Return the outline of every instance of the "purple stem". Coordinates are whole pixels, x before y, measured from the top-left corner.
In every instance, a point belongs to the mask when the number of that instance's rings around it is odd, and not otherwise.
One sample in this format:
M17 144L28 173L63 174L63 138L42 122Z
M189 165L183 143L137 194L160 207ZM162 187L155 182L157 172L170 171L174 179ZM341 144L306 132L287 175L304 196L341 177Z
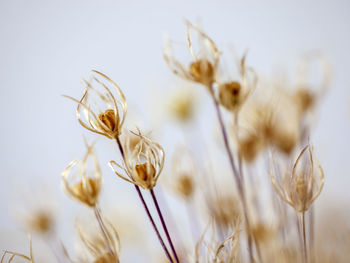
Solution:
M161 221L163 229L166 235L166 237L169 243L174 257L175 257L176 263L179 263L179 260L174 246L172 241L168 230L164 219L159 206L157 199L153 190L152 188L150 191L154 203L156 207L157 212Z
M138 186L135 184L134 183L135 188L142 203L148 217L148 218L150 221L160 243L168 259L171 263L173 263L173 260L163 240L155 223L150 212L146 203L140 190L139 186ZM119 137L116 137L116 139L120 153L121 153L124 162L125 164L125 157L124 150L119 139Z

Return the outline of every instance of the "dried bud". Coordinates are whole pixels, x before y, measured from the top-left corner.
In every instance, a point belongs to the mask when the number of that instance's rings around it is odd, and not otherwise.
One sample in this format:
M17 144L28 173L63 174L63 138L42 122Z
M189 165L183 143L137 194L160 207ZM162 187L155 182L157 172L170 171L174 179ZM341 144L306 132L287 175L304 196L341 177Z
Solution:
M64 96L78 103L76 113L78 121L82 126L90 131L103 135L110 139L114 139L121 134L122 127L124 123L127 110L127 106L125 97L118 85L106 75L94 70L91 82L85 81L87 87L85 92L80 101L68 96ZM92 103L89 103L89 98L93 92L95 96L103 106L107 108L104 112L101 112L100 107L97 105L95 97ZM118 97L118 101L116 98L108 87L108 84L116 89ZM84 116L85 120L81 117Z
M243 101L244 101L244 97L242 94L241 86L239 82L233 81L231 82L225 83L220 85L219 88L219 101L223 107L224 106L228 111L233 111L240 107Z
M192 63L191 63L189 72L191 76L192 76L194 81L202 84L206 86L210 86L214 81L214 69L213 65L207 60L205 59L201 59Z
M274 187L276 191L281 197L285 201L290 205L298 212L302 213L308 210L311 205L317 198L320 194L323 188L324 182L324 174L322 169L320 165L316 159L318 171L315 171L315 167L313 154L310 146L308 144L301 152L294 164L293 169L291 173L286 173L285 177L281 184L277 182L277 178L273 175L272 168L271 171L271 180Z
M163 168L164 162L164 150L159 144L155 142L143 135L139 132L140 133L132 133L139 137L139 141L134 148L129 148L133 145L127 142L131 142L127 138L125 145L124 144L125 162L124 167L118 164L114 161L110 161L109 164L111 168L118 176L127 181L137 185L145 189L149 190L153 188L156 184L160 174ZM117 167L123 171L118 171L114 168ZM123 175L124 171L127 174L128 178Z
M214 42L204 33L198 28L189 22L187 22L187 40L188 48L192 56L192 62L189 66L185 66L176 59L174 58L170 42L164 53L164 58L170 69L177 75L187 80L193 81L202 84L207 87L210 87L215 81L216 70L217 70L219 59L219 52ZM199 41L201 47L204 47L197 53L202 54L198 57L193 49L191 35L190 30L192 29L195 31Z
M87 151L81 164L80 171L75 175L76 179L70 174L71 170L79 161L74 161L70 163L66 169L62 173L62 177L63 185L64 189L68 196L73 198L79 201L88 206L92 207L96 205L97 203L100 192L101 191L102 181L101 173L97 158L93 151L93 145L86 144L87 147ZM86 172L87 161L90 156L94 159L95 171L93 171L93 177L87 177Z

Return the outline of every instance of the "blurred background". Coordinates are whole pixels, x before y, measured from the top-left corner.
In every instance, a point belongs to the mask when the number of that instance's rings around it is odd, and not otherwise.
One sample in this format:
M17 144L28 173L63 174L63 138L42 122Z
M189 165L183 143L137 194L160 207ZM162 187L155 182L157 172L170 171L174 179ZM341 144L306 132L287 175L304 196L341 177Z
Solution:
M88 209L68 199L61 191L61 173L71 160L83 157L85 151L82 133L91 141L97 139L96 150L102 167L104 182L101 204L102 210L122 224L134 224L133 230L121 234L122 238L132 240L142 232L145 237L145 245L136 243L122 247L122 262L155 262L136 255L136 250L146 254L150 249L158 245L131 186L114 175L106 164L111 160L120 160L116 146L108 140L86 132L78 123L75 116L75 104L60 95L67 94L77 98L81 97L84 87L81 78L89 78L90 70L96 69L106 74L116 81L126 95L129 109L126 128L133 129L137 126L146 131L152 131L153 136L163 145L168 157L177 144L184 142L182 131L169 121L166 108L169 96L180 87L193 89L198 103L198 123L184 129L199 129L210 138L214 133L216 122L212 105L205 92L198 87L180 80L170 72L163 59L164 37L185 42L185 18L200 25L222 50L234 50L240 55L248 48L247 63L252 66L260 76L270 78L283 71L292 82L298 57L302 54L311 50L321 51L331 64L333 71L333 77L329 91L319 107L317 122L311 139L325 172L325 188L316 207L340 206L344 210L349 209L350 193L348 189L350 178L348 174L350 150L350 82L349 78L350 44L350 3L346 1L317 0L313 1L184 1L132 1L39 1L1 0L0 5L0 117L1 121L0 138L0 250L8 249L26 253L29 243L22 221L25 213L36 206L49 204L57 220L57 233L72 253L75 248L74 225L76 216L86 219L93 216ZM183 209L170 194L168 201L176 214ZM46 246L37 241L34 249L46 251ZM167 158L164 177L171 163ZM226 60L234 59L233 55L227 52Z

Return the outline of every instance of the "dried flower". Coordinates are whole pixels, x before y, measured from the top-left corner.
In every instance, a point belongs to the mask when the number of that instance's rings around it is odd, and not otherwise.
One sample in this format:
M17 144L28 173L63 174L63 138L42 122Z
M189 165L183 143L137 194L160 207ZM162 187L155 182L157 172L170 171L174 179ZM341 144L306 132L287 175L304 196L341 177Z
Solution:
M100 231L92 234L84 232L80 226L76 225L81 240L86 248L93 258L93 263L119 263L120 246L120 242L118 233L113 224L104 218L103 217L104 225L103 230L106 236L103 236Z
M71 175L71 169L79 162L76 160L71 162L68 166L62 173L62 177L63 187L68 196L79 201L88 206L93 207L97 204L98 198L101 190L102 182L101 170L100 169L97 158L93 150L93 145L88 145L86 142L87 151L81 163L80 170L75 174ZM91 172L92 176L87 176L86 168L88 159L91 156L93 159L95 171ZM74 182L68 182L72 180Z
M68 96L64 96L78 103L76 113L79 123L85 128L91 131L105 136L110 139L114 139L120 135L122 130L122 127L124 123L127 110L127 106L125 97L118 85L106 75L97 71L93 70L93 74L90 82L85 80L87 86L83 96L80 100ZM91 92L97 94L96 98L99 98L106 108L103 112L102 112L94 99L92 104L88 103ZM108 84L113 86L117 90L118 100L117 100L108 87ZM105 92L103 93L93 86L94 84L98 85ZM85 122L82 117L82 112L85 118ZM96 107L96 111L92 110ZM107 84L103 81L107 81Z
M215 81L216 73L218 65L219 59L219 52L214 42L204 33L197 27L188 21L187 22L187 41L188 47L193 59L189 66L185 66L174 58L170 43L164 53L164 58L166 62L169 67L174 73L182 78L202 84L209 88ZM193 49L190 31L192 29L197 32L200 44L202 45L202 49L196 54Z
M308 210L311 205L317 198L320 194L324 185L324 174L322 168L318 162L313 156L312 150L310 145L307 145L300 153L292 169L291 173L286 173L281 184L277 182L277 180L273 173L273 169L271 168L270 177L274 188L280 197L297 211L302 213ZM318 172L315 171L315 165L314 161L316 161L316 167Z
M255 71L251 67L247 67L245 62L246 58L246 53L240 61L240 73L241 81L230 81L219 84L219 89L218 100L220 104L228 110L232 112L236 112L240 109L251 93L255 89L257 82L257 77ZM247 72L252 73L248 80Z
M120 177L125 180L141 187L148 190L152 189L156 184L160 174L163 168L164 162L164 150L160 145L149 138L145 136L138 132L133 134L139 137L139 141L134 148L128 148L130 145L127 138L124 149L125 149L125 159L124 166L119 165L114 161L110 161L109 165L114 172ZM122 172L118 171L115 166L123 170ZM123 172L129 177L129 179L123 175Z

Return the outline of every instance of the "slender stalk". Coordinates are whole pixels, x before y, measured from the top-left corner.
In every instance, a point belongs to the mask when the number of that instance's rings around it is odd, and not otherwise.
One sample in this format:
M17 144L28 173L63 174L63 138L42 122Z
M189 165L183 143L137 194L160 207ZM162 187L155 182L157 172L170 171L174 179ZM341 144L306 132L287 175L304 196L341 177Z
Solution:
M221 131L224 141L226 151L229 158L230 165L233 173L234 178L236 182L240 198L242 203L244 215L246 220L246 224L248 235L247 233L248 239L248 247L250 262L254 262L252 247L252 241L250 233L250 227L247 209L247 207L244 190L243 186L242 181L236 167L230 146L227 133L219 105L214 95L214 93L213 86L210 86L211 95L213 99L214 104L216 111L217 116L220 126Z
M106 232L106 227L104 223L102 218L101 213L97 205L94 208L94 213L99 225L100 229L101 232L105 241L108 252L115 256L115 252L114 251L110 245L110 240Z
M306 240L305 222L305 212L302 212L301 215L302 228L303 240L303 246L304 258L304 262L307 263L308 261L307 251Z
M143 206L145 210L149 220L151 223L153 228L162 247L168 259L171 263L175 263L174 262L162 238L156 225L154 221L147 205L144 199L140 189L139 186L138 186L134 184L134 186L137 192ZM120 153L122 156L124 162L125 164L125 157L124 150L120 141L119 137L116 137L116 140Z
M154 203L158 214L164 231L166 235L166 237L170 245L173 255L175 259L176 263L178 263L180 262L178 258L177 254L170 235L164 219L158 203L157 199L153 190L152 188L150 191Z

